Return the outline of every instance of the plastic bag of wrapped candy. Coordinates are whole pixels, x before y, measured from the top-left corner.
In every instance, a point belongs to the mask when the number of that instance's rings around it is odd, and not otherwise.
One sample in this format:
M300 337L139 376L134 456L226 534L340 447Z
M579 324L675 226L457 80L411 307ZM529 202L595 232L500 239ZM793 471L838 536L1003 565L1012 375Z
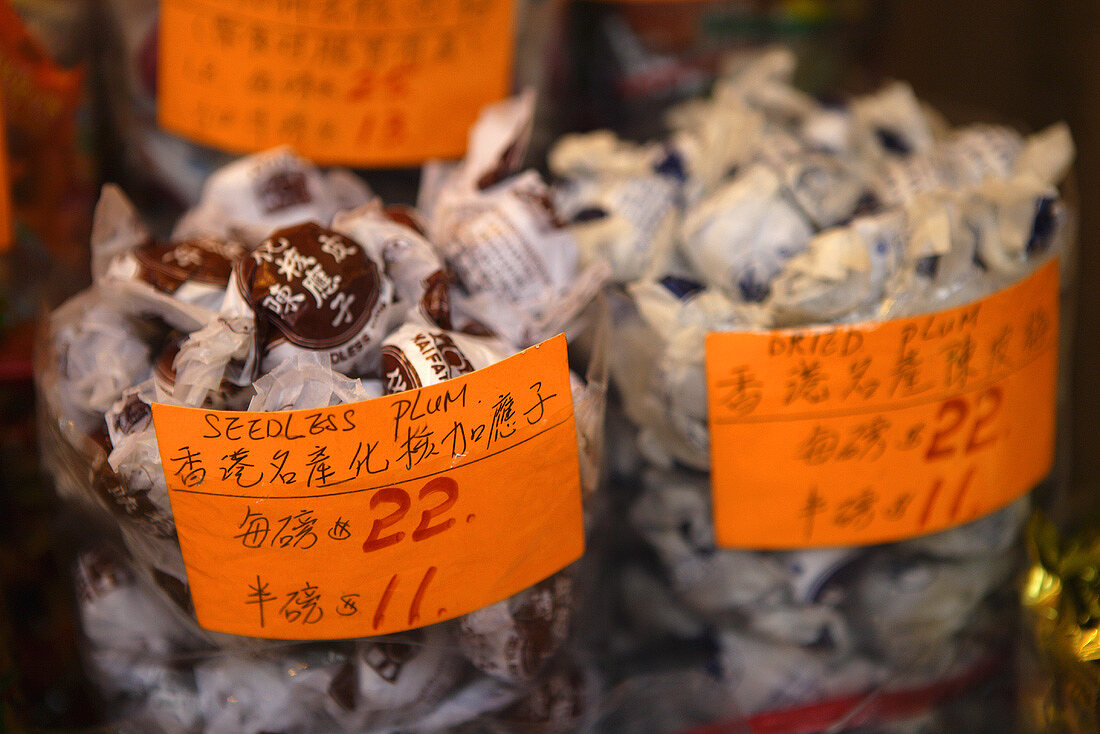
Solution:
M531 97L524 96L487 109L471 134L469 156L434 189L430 211L386 207L350 174L323 174L287 149L242 158L210 176L199 204L182 218L169 240L154 238L120 190L107 186L99 203L92 237L94 285L52 313L36 361L44 461L60 495L110 519L111 537L94 537L76 567L80 613L90 667L123 726L136 730L228 732L551 731L583 729L594 711L595 676L574 660L567 645L576 598L576 566L560 563L511 594L489 590L489 602L425 627L417 610L437 568L426 571L402 629L380 635L330 633L311 638L308 625L357 610L358 593L342 597L343 606L321 606L316 583L278 596L256 577L260 632L242 636L195 621L204 611L226 606L202 601L200 586L237 562L216 552L197 578L192 564L210 547L184 543L185 530L206 527L180 503L177 487L217 492L164 459L165 424L156 417L160 408L196 408L211 423L234 416L331 409L351 425L349 405L459 380L456 402L472 396L464 377L565 332L578 374L561 362L562 396L572 474L546 479L565 486L576 476L574 560L583 546L582 504L588 505L598 479L606 369L598 294L608 273L605 264L582 266L574 239L555 213L548 188L535 172L515 172L530 128ZM303 519L332 491L303 503L290 530L231 519L236 546L276 552L351 538L348 521L339 518L326 530ZM458 521L444 518L457 490L427 483L418 500L439 492L445 501L425 510L418 527L384 534L396 512L375 520L362 551L385 548L407 536L433 543ZM507 437L540 420L552 397L536 382L534 409L501 400L483 440L505 458ZM242 479L259 468L239 453L225 475L252 489L257 515L266 510L264 489L295 480L282 467L264 484ZM555 540L539 548L460 550L500 556L505 567L557 552ZM252 419L250 440L263 437L293 439L290 421ZM467 558L451 587L494 584ZM374 629L396 614L386 610L399 578L394 573L374 611ZM380 504L409 502L408 492L393 486L371 494L370 509ZM263 637L264 610L303 631ZM343 469L378 472L377 443ZM473 429L453 455L453 466L479 450ZM442 443L418 443L416 461L443 452ZM301 429L312 436L336 428L316 419ZM399 418L418 410L412 398L398 402ZM308 470L321 472L320 488L334 467L313 462ZM408 480L421 479L410 447ZM448 408L438 402L418 407L430 414ZM534 465L512 471L533 476L544 470ZM526 503L542 513L539 497Z
M792 86L793 56L781 49L731 59L710 96L670 109L665 139L641 144L599 132L564 137L550 153L558 204L579 242L584 262L607 262L620 289L613 305L612 375L625 420L611 423L609 461L616 475L625 535L606 574L621 594L601 643L632 711L643 701L662 697L668 717L624 716L610 728L622 731L673 731L716 721L737 722L748 731L836 731L867 726L954 728L961 720L938 704L999 670L1030 492L1049 472L1053 444L1058 264L1070 261L1071 219L1058 189L1075 154L1069 132L1061 123L1029 136L992 124L952 128L900 81L839 104L823 105ZM1007 395L1045 396L991 433L971 433L966 453L985 451L977 466L1006 466L1035 450L1044 453L1027 472L1000 474L1011 494L990 481L980 492L998 497L975 510L963 498L973 479L949 441L974 421L969 400L978 400L989 427ZM993 300L1047 277L1049 309L998 331L1002 341L979 339L965 316L946 326L935 317L965 306L987 318ZM878 359L854 342L922 315L940 331L909 331L916 341ZM1002 365L1022 364L1029 344L1048 361L1035 384L998 388ZM763 345L753 355L730 348L717 383L707 374L714 335ZM930 411L926 421L903 424L889 404L862 410L885 393ZM956 470L961 483L913 489L933 460ZM786 500L795 477L832 477L810 487L803 505ZM868 533L906 519L910 530ZM828 520L832 534L815 545L812 541ZM779 358L791 371L759 370ZM772 408L786 426L761 415ZM935 362L936 388L925 386ZM965 339L948 345L952 328Z

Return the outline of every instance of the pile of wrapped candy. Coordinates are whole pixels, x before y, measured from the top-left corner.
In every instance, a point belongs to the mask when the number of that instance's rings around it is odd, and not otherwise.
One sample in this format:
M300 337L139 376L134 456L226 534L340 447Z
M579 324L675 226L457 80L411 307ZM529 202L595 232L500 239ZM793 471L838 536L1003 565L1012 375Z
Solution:
M793 55L779 49L731 61L709 97L674 107L667 116L668 137L648 144L629 142L603 131L564 137L550 153L550 168L561 179L554 196L588 262L608 262L623 295L616 307L611 369L632 436L611 440L610 462L628 487L628 521L641 540L642 551L617 572L626 616L612 647L629 655L659 639L703 640L697 659L681 669L711 670L746 718L877 691L915 690L962 674L996 651L999 598L1019 564L1019 533L1030 506L1027 497L973 523L929 536L883 545L765 552L716 548L711 513L704 339L711 332L880 321L932 312L972 302L1020 280L1070 246L1069 218L1058 188L1074 158L1072 140L1061 123L1028 137L1006 127L984 124L952 128L901 82L836 105L824 105L792 87ZM852 706L818 713L817 726L841 728ZM793 731L818 727L791 718Z
M44 453L61 495L109 510L122 552L106 544L84 553L78 567L81 616L97 681L136 730L229 732L454 731L461 727L572 729L588 715L593 678L571 662L564 649L576 601L569 567L519 594L457 619L404 633L337 643L280 643L209 632L196 624L151 414L152 402L216 409L266 411L329 407L434 384L487 366L560 332L579 337L593 321L593 300L606 278L606 265L581 266L576 242L554 213L550 190L535 171L516 173L530 129L533 101L528 94L487 109L473 130L467 160L439 172L420 209L385 207L357 177L342 171L323 173L285 148L250 156L218 170L205 183L201 200L163 241L153 236L118 188L106 187L97 209L92 240L94 285L53 312L38 359ZM586 377L571 375L585 492L594 488L603 412L597 344Z

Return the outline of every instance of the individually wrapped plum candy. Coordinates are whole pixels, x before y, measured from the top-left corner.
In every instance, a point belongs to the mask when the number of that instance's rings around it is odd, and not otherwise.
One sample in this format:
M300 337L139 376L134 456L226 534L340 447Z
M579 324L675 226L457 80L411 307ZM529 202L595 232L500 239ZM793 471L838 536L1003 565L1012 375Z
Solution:
M380 266L356 241L312 222L278 230L236 265L220 318L196 333L182 346L177 362L176 400L192 405L225 376L240 384L250 383L253 376L303 352L317 352L327 357L335 369L352 374L368 373L377 366L380 339L389 329L390 306L393 300L393 287ZM235 359L244 365L235 374L226 371Z
M215 656L195 666L194 674L198 692L198 703L204 719L204 731L210 734L228 734L240 732L254 734L268 731L309 730L306 726L316 715L295 698L296 689L299 684L295 676L288 676L279 663L256 658L232 655L223 657Z
M409 317L413 315L445 329L452 328L448 277L443 263L436 251L426 238L422 224L414 210L402 207L383 207L377 199L355 210L338 214L332 226L363 245L377 262L383 263L386 275L393 283L398 307Z
M455 273L467 296L456 297L465 313L476 314L491 330L518 346L529 346L562 330L586 307L607 277L608 266L601 262L581 271L576 242L557 217L547 185L534 170L508 178L521 160L532 109L531 97L524 95L486 109L471 131L468 157L441 186L429 216L429 236Z
M174 527L169 499L152 421L151 404L156 400L154 383L150 380L128 389L107 414L106 418L111 446L108 460L118 482L112 482L109 491L112 506L121 508L126 515L139 521L156 536L162 538L174 538Z
M512 350L497 339L475 336L426 327L415 323L406 323L385 338L382 348L382 371L386 392L390 394L438 383L485 367L508 357Z
M262 376L253 383L255 394L247 407L247 411L279 411L318 408L361 401L381 396L381 385L375 381L370 382L349 378L333 370L327 359L315 353L306 352L297 355L275 367L272 371Z
M555 201L580 249L582 265L603 260L611 265L611 278L620 282L633 280L661 269L670 254L680 215L680 189L684 173L677 152L626 148L610 132L563 137L551 154L551 171L566 180L556 188Z
M892 82L873 93L854 98L850 103L852 147L864 159L874 159L920 155L931 149L934 143L934 130L911 86L904 82Z
M668 466L673 458L691 467L702 470L709 466L709 440L707 435L703 345L707 332L749 328L766 324L767 315L757 304L734 302L719 291L682 278L668 276L658 282L640 281L627 286L638 315L619 322L620 348L612 352L612 369L621 387L626 411L641 428L639 447L648 459L660 466Z
M140 694L155 688L157 683L172 675L168 661L180 650L199 649L202 645L177 619L171 611L143 591L130 567L106 551L85 551L77 560L75 575L83 633L91 640L93 648L92 661L99 676L97 683L109 693Z
M889 212L883 214L859 217L847 225L826 230L813 238L806 250L790 260L772 283L771 293L766 304L770 309L776 326L791 326L806 323L826 323L842 318L849 319L872 318L884 295L887 283L901 269L905 253L905 216L900 212Z
M995 589L1002 586L1014 569L1017 561L1012 554L993 554L950 561L931 561L898 553L876 557L856 583L850 619L865 638L865 643L884 659L901 666L948 646L951 638L966 627L981 602Z
M783 121L802 119L816 107L816 102L810 96L793 86L792 82L798 59L789 48L774 46L759 52L750 52L731 56L725 60L721 76L715 85L714 98L719 105L729 105L738 102L762 111L771 119Z
M169 334L167 342L154 364L153 373L153 383L155 387L155 396L158 402L170 402L175 389L176 375L175 361L187 337L177 333ZM228 380L223 379L216 390L209 391L201 406L217 410L244 410L253 394L252 385L238 385Z
M460 619L459 644L467 658L480 670L508 682L525 682L534 678L549 658L555 654L565 641L572 618L574 603L572 579L567 572L561 572L511 597L466 615Z
M151 350L145 340L145 330L124 314L116 299L110 294L97 289L71 299L56 310L50 318L55 353L58 361L56 391L62 416L87 433L93 433L102 428L102 416L119 398L125 389L146 379L151 371Z
M861 656L771 642L729 630L718 634L721 678L743 713L747 715L788 707L837 696L852 695L870 690L886 678L886 670Z
M681 230L681 248L684 255L705 282L733 298L749 303L763 301L770 291L770 284L785 262L806 248L813 233L811 226L799 209L784 196L781 179L767 167L755 166L724 185L686 214Z
M336 717L353 722L356 729L383 730L398 729L429 713L457 684L463 672L463 659L456 651L453 625L442 624L374 640L370 639L357 642L354 657L338 674L330 688L332 699L340 708L327 707Z
M351 175L343 172L326 175L287 148L283 147L244 157L218 170L207 179L197 206L182 217L173 231L173 239L180 240L206 236L239 241L252 248L263 241L273 230L306 221L314 221L327 225L338 210L351 208L367 202L371 196L369 189Z
M867 192L866 176L857 162L833 155L810 151L785 164L782 169L783 179L786 188L795 202L816 227L822 228L836 225L851 218Z
M185 331L193 331L213 319L221 306L234 263L247 251L241 244L206 236L168 243L156 242L141 222L134 208L117 187L108 184L104 189L96 209L92 240L97 282L110 289L117 289L127 312L140 316L161 318L172 326Z
M978 186L967 202L967 220L977 237L977 255L983 266L1002 278L1018 278L1027 272L1049 252L1058 251L1066 233L1066 217L1065 206L1054 187L1027 176L1020 176L1006 181L990 179Z
M1025 148L1031 150L1024 162L1030 172L1042 175L1059 175L1065 173L1066 141L1056 130L1042 132L1030 148L1018 133L1008 128L990 125L971 125L954 131L945 139L923 153L906 159L885 161L876 174L872 187L878 199L885 205L901 205L920 192L947 187L957 188L978 184L988 178L1008 178L1012 176ZM1060 179L1042 181L1056 185Z
M683 472L668 472L650 469L643 476L643 492L630 511L631 523L654 549L667 570L674 589L689 606L702 613L713 617L732 610L773 607L781 603L787 595L788 572L781 561L762 553L715 548L706 477Z

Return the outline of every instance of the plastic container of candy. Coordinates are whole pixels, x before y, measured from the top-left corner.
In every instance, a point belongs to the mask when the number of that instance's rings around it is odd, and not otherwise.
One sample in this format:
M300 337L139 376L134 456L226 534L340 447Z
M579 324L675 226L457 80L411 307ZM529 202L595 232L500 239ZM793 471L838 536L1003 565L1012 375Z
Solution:
M92 239L94 285L51 313L35 356L43 462L60 496L88 513L89 537L75 567L86 660L122 731L572 731L587 728L597 707L598 677L569 647L585 521L598 482L606 379L606 323L599 298L607 267L580 265L575 243L554 215L546 187L535 172L516 173L533 112L530 96L488 108L474 131L469 157L436 190L431 210L385 207L350 173L321 171L284 148L244 158L215 173L170 240L157 240L119 189L107 187L99 202ZM196 409L210 422L242 415L300 416L304 408L348 419L374 398L421 391L544 347L567 334L574 372L561 359L557 394L536 381L533 407L499 397L483 458L508 457L508 437L558 410L559 443L565 474L539 478L542 464L507 469L539 488L549 481L565 488L575 535L543 540L575 549L515 593L488 592L488 605L419 626L421 597L438 568L425 572L403 628L390 634L310 636L308 625L358 613L356 593L333 600L314 583L276 594L255 577L260 634L233 634L196 620L214 605L203 601L183 527L205 525L188 516L176 489L203 484L163 455L166 425L157 418L159 408ZM255 496L230 542L247 550L309 548L354 537L346 520L313 525L328 492L302 503L293 537L258 523L272 495ZM414 541L432 542L456 524L440 518L441 504L408 528ZM413 467L445 450L442 439L405 452L410 466L397 479L422 480ZM493 549L506 566L522 566L545 548ZM377 519L361 551L381 549L406 537L406 531L382 536ZM395 572L374 611L374 630L382 623L398 581ZM471 428L451 465L481 450ZM427 483L418 499L441 491L453 505L458 486ZM268 470L247 460L226 473L248 488L245 471ZM409 493L392 485L374 494L371 507ZM266 623L298 624L304 631L265 636ZM201 576L221 574L233 561L217 554ZM279 467L261 488L296 480ZM374 472L369 446L364 459L346 470ZM488 582L475 564L464 573L469 584ZM466 381L454 402L477 395ZM335 436L316 448L336 452ZM416 412L410 397L401 416ZM421 410L447 412L437 402ZM524 538L522 527L501 530Z
M625 527L608 563L607 582L620 588L610 627L595 635L622 686L625 715L608 718L616 731L673 731L720 722L749 731L833 731L890 725L955 729L967 709L940 705L1004 672L1029 497L1051 471L1055 430L1058 279L1072 284L1073 216L1059 189L1074 156L1069 131L1061 124L1028 136L999 125L951 126L901 82L827 106L793 86L794 55L775 49L729 60L711 95L669 109L666 136L650 143L627 142L606 131L564 137L549 154L559 202L588 260L609 263L614 281L612 372L622 414L611 422L609 458ZM1039 404L967 446L974 453L997 445L973 466L1020 466L980 491L984 497L1014 485L980 510L962 510L964 492L924 474L927 465L948 466L970 487L963 454L945 450L946 420L1011 394L1042 394ZM1002 381L994 323L1006 349L1023 350L1043 333L1044 370L1013 387ZM908 326L914 339L871 348L875 335ZM936 524L936 494L955 497L950 519ZM664 716L629 715L653 698L662 698ZM1024 450L1005 446L1043 445L1043 457L1024 470ZM931 406L920 420L884 397ZM1002 324L994 314L998 298L1021 310ZM680 708L663 698L683 691ZM909 517L907 531L888 529ZM1032 358L1014 351L1018 366Z

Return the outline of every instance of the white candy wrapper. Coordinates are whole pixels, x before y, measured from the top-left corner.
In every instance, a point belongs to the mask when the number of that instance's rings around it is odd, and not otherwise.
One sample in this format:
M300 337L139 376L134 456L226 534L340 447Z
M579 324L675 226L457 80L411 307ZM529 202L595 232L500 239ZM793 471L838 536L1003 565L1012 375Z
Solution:
M672 587L690 607L713 618L734 610L746 610L755 607L774 607L787 597L787 571L779 560L762 553L717 549L714 544L707 483L704 476L649 470L644 477L644 490L631 509L631 522L657 553L670 576Z
M852 146L866 158L873 159L919 155L931 149L934 143L934 130L911 86L904 82L892 82L874 93L853 99L850 104L852 123Z
M437 383L480 369L507 357L512 351L497 339L474 336L427 327L414 323L407 323L388 336L382 345L382 370L386 392L390 394Z
M248 411L277 411L318 408L366 400L380 395L376 390L369 390L362 381L346 377L334 371L328 360L314 353L305 352L279 364L270 372L257 379L253 385L255 394L248 406Z
M612 372L620 385L625 410L641 429L639 448L649 461L666 467L675 459L693 468L704 470L709 466L709 440L707 436L705 403L703 345L707 332L759 327L765 316L757 305L734 302L716 289L706 289L697 283L670 276L658 282L640 281L628 286L634 305L625 309L616 326L619 348L611 353Z
M921 192L944 188L956 188L977 184L990 177L1007 178L1011 174L1024 145L1022 137L1008 128L987 125L973 125L956 132L924 153L900 161L886 160L872 183L872 188L881 202L888 205L902 205Z
M608 276L609 267L600 261L581 272L577 244L556 213L548 187L534 170L513 176L525 148L534 101L527 93L487 109L471 131L467 159L442 183L435 198L428 224L429 236L465 291L465 297L456 297L462 310L479 314L481 321L498 335L523 348L561 331L590 302Z
M154 397L157 402L173 402L177 377L176 362L182 347L188 338L183 335L174 333L169 335L169 340L154 363L153 374ZM218 384L216 389L210 389L201 402L201 407L223 410L244 410L253 394L252 385L240 385L223 378Z
M882 556L869 567L856 586L852 619L865 637L865 643L879 655L894 664L904 666L916 660L931 656L950 645L951 637L964 630L982 601L995 589L1003 585L1016 566L1017 559L1011 554L1003 553L948 562L937 562L901 556Z
M576 191L565 194L569 199L561 214L570 222L569 228L580 250L582 264L586 266L595 262L607 262L610 266L612 280L626 282L647 276L653 277L661 270L671 251L679 221L679 182L657 172L632 177L576 182Z
M719 638L722 679L740 709L747 715L795 706L801 703L868 692L886 678L886 671L871 661L857 656L838 654L790 645L772 643L730 631L722 633Z
M681 230L682 252L703 280L732 298L751 303L763 301L770 291L771 280L778 274L785 262L806 248L812 235L812 228L800 210L784 196L781 179L767 167L755 166L732 180L686 214Z
M313 165L296 155L288 148L282 147L245 157L217 171L205 182L198 205L183 216L173 231L174 241L206 236L239 241L250 247L258 245L275 229L311 220L327 225L340 208L351 208L370 199L370 190L346 173L331 174L327 178Z
M850 219L866 192L866 178L857 161L820 153L807 153L786 164L782 169L783 181L792 198L815 226L819 228L829 227ZM765 230L764 235L771 235L770 230Z
M117 476L117 484L111 483L115 491L110 493L115 505L122 508L126 515L146 524L149 530L158 538L174 538L171 507L152 420L151 404L155 401L155 388L152 381L147 381L126 391L108 412L106 417L111 447L108 462Z
M414 316L446 329L451 328L449 281L442 261L436 251L426 238L422 224L415 216L415 212L395 207L385 208L376 200L369 204L336 217L333 227L363 245L376 261L384 264L386 276L393 282L397 301L409 317Z
M56 393L62 415L83 431L92 432L99 428L102 415L118 400L125 389L147 378L151 369L151 350L143 338L142 330L122 312L115 297L97 289L70 299L51 315L53 348L58 363Z
M393 640L365 641L358 643L354 662L357 679L357 692L359 700L355 710L363 716L362 725L370 727L388 724L396 727L401 720L413 720L431 710L454 686L461 674L462 659L456 654L453 628L448 625L437 625L401 635Z
M815 236L806 250L790 260L773 282L767 306L772 311L775 326L790 326L808 323L827 323L842 318L853 320L872 318L885 293L886 285L901 269L905 260L905 218L899 211L885 214L857 218L846 226L829 229Z

